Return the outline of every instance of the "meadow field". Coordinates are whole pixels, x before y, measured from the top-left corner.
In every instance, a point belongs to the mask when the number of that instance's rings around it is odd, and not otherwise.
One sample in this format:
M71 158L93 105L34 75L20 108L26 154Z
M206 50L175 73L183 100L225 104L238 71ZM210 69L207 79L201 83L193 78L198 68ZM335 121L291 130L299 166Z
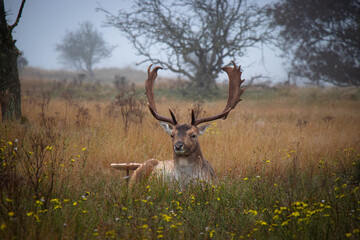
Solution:
M271 88L249 88L243 95L242 100L226 120L212 122L207 132L199 139L204 156L212 165L219 179L210 186L191 185L185 188L155 180L136 185L132 190L128 188L124 172L110 168L110 163L141 162L151 158L165 160L172 157L171 140L147 110L143 86L133 86L135 91L119 93L111 85L87 84L80 86L70 86L55 82L27 81L22 83L23 99L22 103L23 117L19 122L1 123L0 132L0 239L352 239L360 239L360 88L275 87ZM206 100L178 98L171 95L170 87L166 84L157 86L155 93L159 112L165 115L169 106L182 122L190 122L190 110L194 107L201 116L211 115L220 112L226 104L226 88L221 88L221 98Z

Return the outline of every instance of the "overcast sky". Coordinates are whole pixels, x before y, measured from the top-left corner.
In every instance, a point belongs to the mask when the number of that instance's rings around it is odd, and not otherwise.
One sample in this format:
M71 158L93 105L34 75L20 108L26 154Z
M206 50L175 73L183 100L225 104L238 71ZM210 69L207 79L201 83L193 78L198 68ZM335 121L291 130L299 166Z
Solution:
M111 57L96 65L95 68L108 67L121 67L132 66L136 68L146 70L148 63L136 66L136 62L140 62L144 59L140 56L137 56L135 50L127 39L123 37L117 29L109 27L103 27L102 25L105 18L104 14L95 10L100 5L111 12L115 13L120 9L131 7L132 0L27 0L24 8L22 17L18 25L14 30L14 37L17 41L16 45L22 51L29 62L30 66L38 67L51 70L54 69L65 69L59 61L57 52L55 50L56 44L60 43L67 31L75 31L81 22L88 21L92 22L97 29L103 34L105 41L112 45L116 45ZM280 58L272 51L267 48L262 52L256 49L249 51L248 57L240 59L240 63L244 71L243 76L249 78L258 74L262 74L270 77L275 81L284 81L286 78L286 70L283 64L285 60ZM5 8L8 13L8 20L10 25L15 19L22 0L5 0ZM260 0L265 3L268 0ZM264 58L264 63L262 60L262 55ZM170 73L165 71L163 74ZM221 74L220 78L225 77Z

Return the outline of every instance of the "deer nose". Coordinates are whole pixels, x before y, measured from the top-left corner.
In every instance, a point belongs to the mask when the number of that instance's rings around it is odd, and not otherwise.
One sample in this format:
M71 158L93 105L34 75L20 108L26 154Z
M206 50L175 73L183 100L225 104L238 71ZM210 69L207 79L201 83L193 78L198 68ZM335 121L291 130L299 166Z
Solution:
M184 146L184 143L180 141L178 142L176 142L174 146L175 150L178 151L183 150Z

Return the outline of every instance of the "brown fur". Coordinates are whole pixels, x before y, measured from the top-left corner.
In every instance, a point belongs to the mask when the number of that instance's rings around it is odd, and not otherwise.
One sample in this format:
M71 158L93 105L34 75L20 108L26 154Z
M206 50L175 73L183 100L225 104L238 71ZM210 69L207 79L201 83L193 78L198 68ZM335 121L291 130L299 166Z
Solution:
M130 186L137 182L143 181L143 179L147 178L151 175L163 176L179 182L186 184L194 180L198 180L207 182L211 182L217 176L209 162L204 158L197 138L205 131L206 127L207 126L199 127L187 124L183 124L174 126L166 124L162 126L168 134L172 136L173 150L173 160L164 161L160 161L153 159L151 159L142 164L134 173L130 181ZM179 146L182 145L181 150L175 148Z
M159 164L159 161L155 159L150 159L145 162L138 168L135 170L131 178L130 182L130 186L134 184L136 182L140 182L145 180L143 179L147 179L153 171L155 167Z

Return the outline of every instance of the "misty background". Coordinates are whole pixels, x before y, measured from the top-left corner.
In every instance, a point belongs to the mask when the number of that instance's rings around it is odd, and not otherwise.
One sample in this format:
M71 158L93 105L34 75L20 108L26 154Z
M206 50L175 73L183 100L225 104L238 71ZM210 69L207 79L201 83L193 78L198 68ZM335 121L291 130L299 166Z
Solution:
M105 41L110 45L115 47L112 51L111 56L103 60L98 64L94 65L94 69L107 68L126 68L130 67L138 70L145 71L149 64L145 63L138 65L136 64L144 60L144 57L136 55L136 52L131 42L121 35L120 31L112 27L104 27L105 14L96 10L97 8L101 7L115 14L120 10L129 9L134 1L127 0L78 0L74 1L70 0L64 0L60 1L54 0L33 0L26 3L21 19L13 34L17 47L23 52L23 56L28 60L28 66L48 70L75 70L62 65L56 47L67 33L76 30L80 24L89 20L102 35ZM256 75L261 75L269 77L273 83L282 82L287 80L287 71L288 66L283 59L279 58L280 52L265 46L259 46L259 48L250 48L248 52L247 56L240 58L239 64L241 64L244 73L243 76L248 79ZM9 25L15 20L21 1L19 0L5 0L5 11L6 9ZM169 71L165 71L160 74L163 76L174 77L179 76ZM219 81L226 79L226 74L220 74L218 80ZM256 1L261 5L269 3L274 1Z

